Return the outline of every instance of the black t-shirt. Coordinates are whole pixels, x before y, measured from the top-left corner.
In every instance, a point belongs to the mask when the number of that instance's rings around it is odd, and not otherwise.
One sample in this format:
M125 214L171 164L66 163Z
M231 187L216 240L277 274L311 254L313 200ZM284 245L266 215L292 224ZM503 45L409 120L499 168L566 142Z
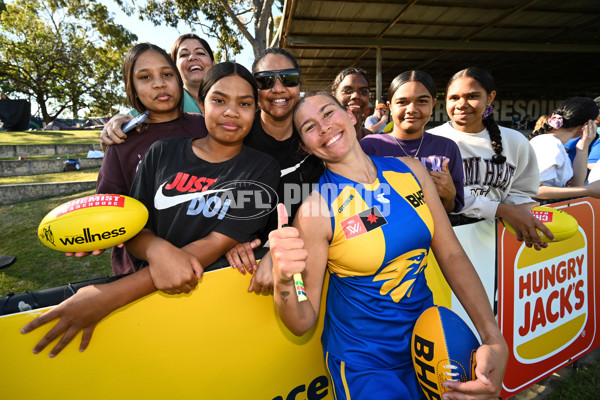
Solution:
M270 214L275 213L276 198L275 194L279 179L279 172L277 162L267 155L244 146L239 154L225 162L217 163L209 163L197 157L192 151L192 138L160 140L152 145L141 164L133 184L131 195L146 205L150 214L147 227L153 230L156 235L180 248L207 235L213 230L241 242L252 241L264 227Z
M320 161L313 156L308 156L300 150L298 140L293 137L280 141L274 138L265 132L261 122L260 113L257 113L251 130L244 142L247 146L270 155L278 162L281 173L279 187L277 191L279 202L285 204L290 218L290 225L297 210L310 191L313 184L317 182L320 176L308 176L306 167ZM269 231L277 228L277 214L270 216L266 231L261 235L261 239L265 239Z

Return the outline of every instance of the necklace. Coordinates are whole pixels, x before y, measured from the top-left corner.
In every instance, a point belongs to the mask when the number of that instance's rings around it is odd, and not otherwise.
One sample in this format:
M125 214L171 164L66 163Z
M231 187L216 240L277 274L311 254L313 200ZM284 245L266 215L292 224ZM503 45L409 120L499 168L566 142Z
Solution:
M425 133L422 134L421 140L417 149L414 155L412 156L408 154L405 150L400 144L400 143L396 137L392 135L400 148L404 153L407 157L415 158L416 159L420 150L421 146L422 145Z

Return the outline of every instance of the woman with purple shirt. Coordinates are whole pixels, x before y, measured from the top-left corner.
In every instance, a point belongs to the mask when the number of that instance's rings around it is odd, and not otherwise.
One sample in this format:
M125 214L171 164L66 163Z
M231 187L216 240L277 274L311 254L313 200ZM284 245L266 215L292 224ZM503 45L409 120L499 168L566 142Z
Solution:
M464 204L463 174L462 161L459 148L454 141L425 132L424 128L432 114L436 99L436 90L434 81L430 75L422 71L405 71L397 76L392 82L388 91L388 99L390 110L394 123L393 131L387 135L370 135L359 141L366 154L380 156L406 156L415 158L420 160L430 173L447 213L460 211Z

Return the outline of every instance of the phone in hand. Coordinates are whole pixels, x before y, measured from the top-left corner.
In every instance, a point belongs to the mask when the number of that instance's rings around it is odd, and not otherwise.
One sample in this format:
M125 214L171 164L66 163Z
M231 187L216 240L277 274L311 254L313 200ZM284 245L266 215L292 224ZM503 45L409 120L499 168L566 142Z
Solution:
M145 121L149 115L149 111L145 111L145 112L137 116L125 124L123 125L121 129L123 133L126 133L130 131Z

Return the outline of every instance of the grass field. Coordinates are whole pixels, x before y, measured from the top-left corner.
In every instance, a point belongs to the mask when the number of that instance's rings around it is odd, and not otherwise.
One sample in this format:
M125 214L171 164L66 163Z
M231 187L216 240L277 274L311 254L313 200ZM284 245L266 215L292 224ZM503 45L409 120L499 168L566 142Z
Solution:
M14 255L18 259L13 266L0 271L0 297L9 292L20 293L65 285L70 282L111 275L109 251L99 256L82 258L67 257L62 253L45 247L37 238L37 227L42 218L52 209L65 202L95 192L89 191L81 193L53 198L19 203L7 206L0 206L0 244L0 254ZM38 131L12 132L0 131L0 145L70 144L98 144L99 130L75 130L73 131ZM0 185L30 183L47 183L65 181L96 180L99 168L77 171L14 177L0 177Z
M58 157L55 155L39 155L35 156L27 156L26 159L30 160L51 159L55 159ZM79 153L75 154L70 154L69 158L83 158L87 157L87 153ZM0 161L7 160L17 160L20 158L16 156L14 157L0 157Z
M574 374L565 379L553 388L552 392L547 398L547 400L595 400L600 398L600 363L596 363L583 368L577 369Z
M111 275L109 250L100 256L80 258L67 257L62 253L43 246L37 237L37 226L46 213L64 202L93 193L93 190L81 193L53 198L20 203L8 206L0 206L0 254L13 255L17 257L16 263L10 267L0 271L0 298L9 292L20 293L65 285L72 282ZM578 370L576 373L554 385L551 394L542 398L552 400L594 400L600 398L600 362ZM99 131L44 131L42 132L0 132L0 144L37 144L98 143ZM96 179L97 171L89 170L65 173L40 175L31 177L17 177L15 183L24 183L31 179L44 179L39 182L51 182L55 179L65 180L66 174L71 174L68 180L83 179ZM7 184L5 178L0 178L0 184ZM533 400L539 396L526 397Z
M60 172L44 174L20 176L0 177L0 185L8 185L32 183L70 182L75 181L97 180L99 167L76 171Z
M99 143L100 130L74 130L72 131L36 131L14 132L0 131L0 145L24 145L47 144L95 144Z
M70 282L111 275L110 260L110 251L99 256L82 258L66 257L64 253L56 251L44 246L37 237L37 227L44 216L51 210L60 204L76 198L94 193L94 190L81 193L59 197L19 203L7 206L0 206L0 254L17 256L17 262L10 267L0 271L0 296L4 296L9 292L20 293L65 285Z

